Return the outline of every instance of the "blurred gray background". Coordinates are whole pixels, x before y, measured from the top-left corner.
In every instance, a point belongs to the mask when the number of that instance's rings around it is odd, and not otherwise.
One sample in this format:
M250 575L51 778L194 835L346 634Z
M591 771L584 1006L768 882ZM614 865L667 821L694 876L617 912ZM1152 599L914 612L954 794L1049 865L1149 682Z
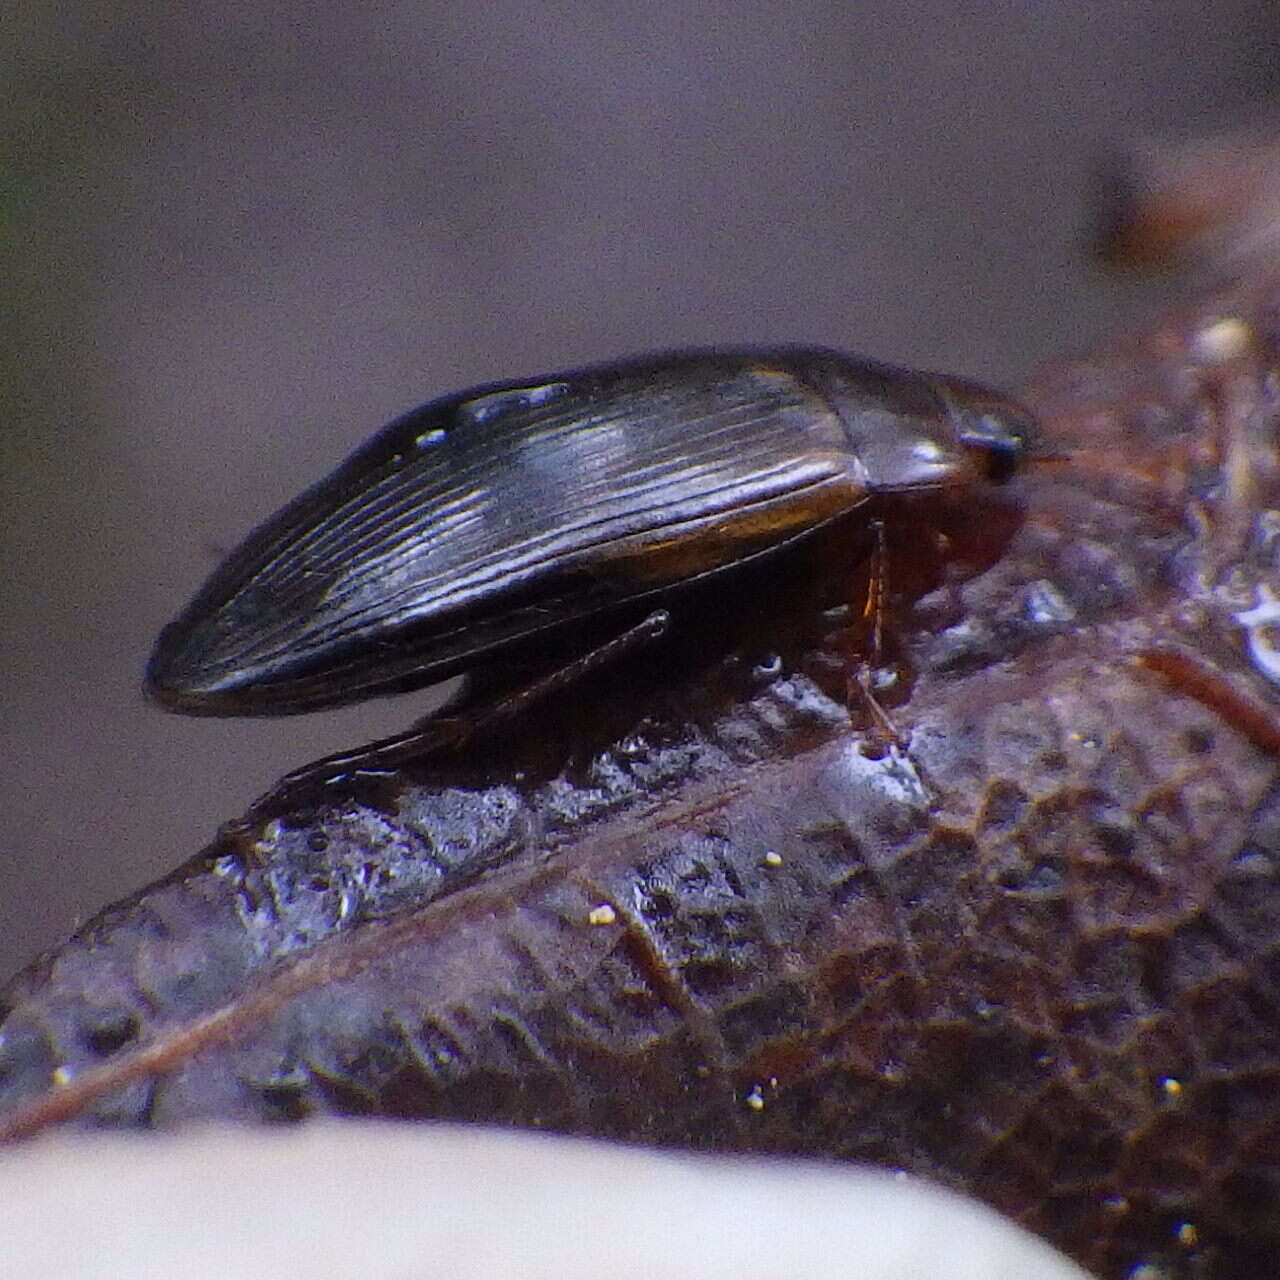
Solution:
M52 943L96 909L176 865L282 772L326 752L404 727L421 709L417 698L277 722L184 720L145 704L138 680L155 634L239 537L393 414L445 390L651 347L751 341L819 342L1008 383L1157 309L1161 289L1100 281L1080 252L1088 172L1103 146L1228 115L1280 88L1280 9L1273 0L1010 3L646 3L261 4L61 6L38 0L7 8L0 62L0 248L7 326L0 348L0 552L0 735L0 974Z

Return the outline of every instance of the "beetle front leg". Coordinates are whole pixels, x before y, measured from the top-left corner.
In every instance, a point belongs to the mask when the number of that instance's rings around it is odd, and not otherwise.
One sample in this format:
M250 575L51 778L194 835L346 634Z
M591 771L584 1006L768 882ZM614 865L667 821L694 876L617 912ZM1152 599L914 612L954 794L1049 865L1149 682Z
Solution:
M884 653L884 620L887 607L889 561L885 526L883 520L875 520L871 524L874 539L863 606L859 620L845 632L847 655L845 696L847 705L862 704L869 714L872 732L882 747L902 749L903 740L892 719L874 692L882 669Z

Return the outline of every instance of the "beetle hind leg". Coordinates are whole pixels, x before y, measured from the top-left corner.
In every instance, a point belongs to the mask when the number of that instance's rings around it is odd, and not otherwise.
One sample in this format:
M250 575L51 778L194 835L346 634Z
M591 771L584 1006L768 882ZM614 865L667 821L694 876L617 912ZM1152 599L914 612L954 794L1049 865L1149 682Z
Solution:
M530 707L551 697L599 669L660 638L670 626L670 614L659 608L633 627L566 664L487 704L458 707L458 702L446 702L444 712L436 711L419 720L409 730L350 750L327 756L286 774L274 788L250 806L250 817L289 806L319 788L350 780L359 775L391 774L401 764L455 751L524 714Z

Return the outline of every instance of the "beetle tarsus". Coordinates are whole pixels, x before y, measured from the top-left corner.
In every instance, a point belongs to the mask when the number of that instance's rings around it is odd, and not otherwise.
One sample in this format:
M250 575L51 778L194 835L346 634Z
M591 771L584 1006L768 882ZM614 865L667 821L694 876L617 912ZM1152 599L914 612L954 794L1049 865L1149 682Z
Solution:
M868 710L871 721L871 731L880 745L892 749L905 750L905 741L894 722L873 691L873 674L875 667L863 662L855 669L849 682L849 700L861 702Z

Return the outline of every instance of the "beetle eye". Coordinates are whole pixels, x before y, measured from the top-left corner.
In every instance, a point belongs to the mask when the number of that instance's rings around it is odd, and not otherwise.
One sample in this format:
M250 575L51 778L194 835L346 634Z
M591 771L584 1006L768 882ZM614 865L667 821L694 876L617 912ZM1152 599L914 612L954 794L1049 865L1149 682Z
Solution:
M1019 469L1025 453L1025 442L1017 435L976 434L962 437L962 446L968 451L986 479L995 484L1003 484L1012 479Z
M947 378L939 380L939 390L958 445L967 453L971 464L989 482L1001 484L1013 478L1030 458L1038 458L1040 453L1038 424L1032 414L1014 400L980 386L960 379Z

